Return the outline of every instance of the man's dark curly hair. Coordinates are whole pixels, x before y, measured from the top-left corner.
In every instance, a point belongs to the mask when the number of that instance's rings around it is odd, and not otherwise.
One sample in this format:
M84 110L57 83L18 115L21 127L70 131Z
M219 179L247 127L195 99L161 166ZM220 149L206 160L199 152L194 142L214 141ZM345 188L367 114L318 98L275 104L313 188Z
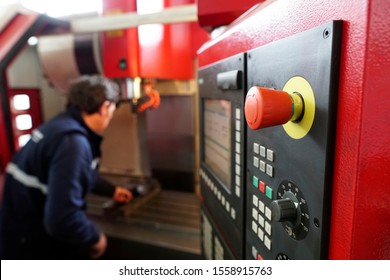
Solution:
M88 114L92 114L97 112L103 103L107 100L116 103L119 99L120 96L119 87L116 83L100 75L94 76L83 76L73 81L71 84L68 95L68 100L67 107L72 106L76 108L80 111Z

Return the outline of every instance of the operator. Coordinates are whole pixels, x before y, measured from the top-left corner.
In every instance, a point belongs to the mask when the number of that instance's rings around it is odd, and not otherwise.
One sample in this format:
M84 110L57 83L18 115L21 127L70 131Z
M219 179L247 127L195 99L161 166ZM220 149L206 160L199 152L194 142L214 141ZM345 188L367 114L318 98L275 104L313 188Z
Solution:
M96 259L103 255L107 246L107 238L86 215L86 194L91 191L98 194L112 196L115 201L127 203L134 197L128 189L113 185L98 175L98 167L102 134L108 125L113 115L119 95L119 87L112 81L100 76L84 76L73 82L68 93L68 103L65 111L33 131L29 141L13 158L6 168L3 199L0 214L0 242L1 259Z

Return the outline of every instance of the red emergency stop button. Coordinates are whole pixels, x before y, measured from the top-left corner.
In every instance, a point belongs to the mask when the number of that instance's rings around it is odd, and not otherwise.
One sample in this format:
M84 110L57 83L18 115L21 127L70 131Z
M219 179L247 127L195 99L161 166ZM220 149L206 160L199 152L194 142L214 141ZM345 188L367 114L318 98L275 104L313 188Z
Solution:
M245 102L245 116L249 127L254 130L267 127L284 124L289 121L292 117L296 115L296 110L302 110L302 102L303 102L300 97L294 99L288 92L254 86L248 91ZM294 100L301 100L301 102L295 102L300 104L294 104Z

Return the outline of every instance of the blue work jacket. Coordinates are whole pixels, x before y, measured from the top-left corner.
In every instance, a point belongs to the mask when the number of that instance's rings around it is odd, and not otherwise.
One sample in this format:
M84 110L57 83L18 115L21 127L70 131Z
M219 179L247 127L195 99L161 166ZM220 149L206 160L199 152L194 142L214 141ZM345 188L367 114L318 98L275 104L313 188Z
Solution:
M31 139L20 151L16 153L6 169L3 198L0 215L1 253L2 259L67 259L87 258L88 254L88 248L99 239L100 231L86 215L86 194L91 191L109 196L113 195L114 186L99 176L98 171L98 166L100 155L100 145L102 138L87 127L78 111L70 106L66 111L34 130Z

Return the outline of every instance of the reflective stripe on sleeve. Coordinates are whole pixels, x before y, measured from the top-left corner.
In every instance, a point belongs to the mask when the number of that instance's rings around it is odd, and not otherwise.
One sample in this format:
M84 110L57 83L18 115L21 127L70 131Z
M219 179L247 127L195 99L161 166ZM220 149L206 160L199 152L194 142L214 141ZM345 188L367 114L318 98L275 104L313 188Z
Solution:
M25 172L20 169L17 165L13 163L9 163L6 168L6 172L11 175L12 175L15 180L23 184L28 187L35 188L41 190L43 194L47 194L48 189L47 185L43 184L44 183L39 182L38 178L34 176L26 174Z

